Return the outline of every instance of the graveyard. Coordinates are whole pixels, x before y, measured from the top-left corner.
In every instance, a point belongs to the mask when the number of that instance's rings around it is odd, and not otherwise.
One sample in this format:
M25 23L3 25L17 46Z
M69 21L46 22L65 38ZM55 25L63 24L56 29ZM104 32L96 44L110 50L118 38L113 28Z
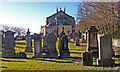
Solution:
M40 35L35 33L34 35L34 39L31 38L29 30L27 31L26 40L15 40L15 43L13 39L14 32L8 31L5 34L4 45L6 45L3 50L2 53L2 57L4 58L1 58L2 63L2 67L1 65L3 71L20 71L29 70L27 71L41 70L45 71L46 70L64 70L76 71L74 70L83 71L105 71L119 71L120 59L120 57L115 57L116 56L120 56L120 49L117 48L113 46L111 51L111 48L105 46L112 46L111 43L111 36L108 34L106 34L100 37L100 40L106 41L106 40L102 38L106 37L108 42L105 44L101 44L99 41L100 45L99 46L103 47L102 49L105 49L102 51L100 48L98 54L95 50L94 52L95 48L96 47L89 47L91 46L95 46L97 47L97 42L91 45L90 43L94 42L86 42L81 40L85 40L86 39L76 38L74 42L74 38L69 40L69 42L68 43L68 39L64 32L64 26L60 35L58 38L52 33L48 34L48 36L44 38L42 39ZM89 38L93 40L96 40L96 37L92 38L92 36L89 37L89 34L95 33L93 32L91 33L90 31L97 31L94 25L89 27L88 32L90 32L88 35L88 40L86 41L90 41ZM8 48L6 44L8 43L8 39L10 43L9 48L11 51L6 51ZM47 48L44 47L46 47L45 44L46 42L44 42L46 39L47 37ZM106 48L108 48L108 53L105 51L104 50L106 50ZM43 48L45 48L45 52L44 53ZM112 54L112 51L113 49L114 53ZM111 55L115 55L114 57ZM98 56L99 54L99 58L98 60ZM91 49L92 51L92 52L90 51ZM104 57L105 59L105 60L103 59ZM97 37L97 32L96 35ZM118 49L117 51L115 50ZM106 53L105 55L104 52ZM75 36L77 37L79 36ZM51 40L52 38L52 42ZM97 50L98 48L96 48ZM92 29L94 30L91 30ZM8 37L10 38L7 38ZM11 46L11 49L10 48ZM108 45L107 44L108 43Z
M71 38L71 42L69 44L70 54L71 58L54 59L44 58L40 58L32 59L33 53L30 53L26 52L27 56L27 59L7 58L2 58L2 70L14 70L12 71L17 70L94 70L92 71L97 70L116 70L116 68L112 67L103 67L87 66L82 66L81 54L84 50L85 52L86 44L87 43L81 43L81 46L75 46L75 40L74 42ZM25 50L25 41L16 41L15 49L15 53L22 52L26 51ZM120 60L116 60L116 63L120 64ZM58 40L56 44L57 46L58 44ZM33 47L35 46L33 45L32 45ZM120 56L120 51L119 54Z
M77 2L74 3L58 3L62 5L65 4L64 9L60 8L62 7L59 8L57 3L38 3L9 3L4 3L0 6L3 6L3 11L5 10L6 11L2 14L7 16L3 17L4 18L9 18L5 20L1 20L0 25L0 71L5 72L43 72L51 72L75 72L120 72L120 2L86 2L83 1L78 4ZM52 6L57 7L55 13L49 16L48 16L50 13L53 7ZM70 9L67 14L66 10L67 12L65 5L68 9ZM78 6L78 9L73 7ZM8 25L3 25L6 24L11 24L10 26ZM73 12L76 15L72 15ZM70 11L71 15L69 13ZM45 19L46 16L46 21Z

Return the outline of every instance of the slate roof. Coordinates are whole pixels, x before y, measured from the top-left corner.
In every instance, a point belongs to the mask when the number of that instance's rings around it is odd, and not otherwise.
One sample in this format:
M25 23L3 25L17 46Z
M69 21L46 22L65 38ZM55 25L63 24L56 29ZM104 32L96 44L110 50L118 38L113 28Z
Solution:
M75 18L67 14L61 10L60 11L46 18L48 19L52 17L53 16L57 15L57 14L62 12L64 14L69 17L73 18L73 19Z

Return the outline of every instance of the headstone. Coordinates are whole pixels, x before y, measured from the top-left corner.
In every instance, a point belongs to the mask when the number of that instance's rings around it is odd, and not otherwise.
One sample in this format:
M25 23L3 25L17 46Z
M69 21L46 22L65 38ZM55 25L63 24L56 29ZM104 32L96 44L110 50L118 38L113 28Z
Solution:
M26 47L25 52L33 52L32 45L32 40L30 34L29 27L27 32L26 39Z
M60 52L60 56L61 58L65 58L70 57L70 54L68 46L68 39L66 35L64 35L61 39L61 43L59 51Z
M42 45L41 47L42 44L41 39L42 41L40 34L36 34L35 32L34 37L34 54L33 58L38 58L43 57L42 52Z
M42 47L43 50L42 51L43 53L46 52L47 46L47 36L44 36L43 39L43 49Z
M27 58L27 54L23 53L25 52L20 52L18 53L17 54L17 58Z
M85 43L84 35L82 35L81 38L82 41L80 42Z
M73 41L75 41L75 39L78 35L78 32L74 32L73 35Z
M99 30L94 26L90 26L87 31L88 32L87 36L88 34L87 41L87 51L92 51L93 53L93 57L98 58L98 34L97 34Z
M99 40L99 56L98 65L114 65L115 63L113 59L112 58L112 57L114 53L113 49L112 48L112 38L109 32L108 34L106 34L100 37Z
M91 52L83 52L82 55L82 62L83 66L88 66L93 65L93 61L92 54Z
M15 53L14 46L15 45L14 40L14 32L13 32L9 30L10 31L6 31L5 34L4 43L4 47L2 51L2 57L11 57L9 58L15 57Z
M2 52L2 34L0 32L0 52Z
M76 37L76 46L80 46L79 41L79 37Z
M54 58L58 58L58 54L56 49L56 45L57 37L53 34L55 33L49 33L49 35L47 37L47 49L45 57Z
M62 27L62 31L59 36L59 43L58 50L61 45L61 40L62 36L66 35L65 34L64 29L64 27Z

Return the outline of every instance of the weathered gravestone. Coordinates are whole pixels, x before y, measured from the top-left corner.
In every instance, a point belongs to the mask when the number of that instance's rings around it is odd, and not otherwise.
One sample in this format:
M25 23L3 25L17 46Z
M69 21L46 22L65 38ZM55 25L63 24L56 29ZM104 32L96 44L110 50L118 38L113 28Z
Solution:
M33 52L32 47L32 42L30 34L29 27L27 32L26 39L26 47L25 52Z
M40 34L36 34L35 32L34 37L34 54L33 58L38 58L43 57L42 52L42 45L41 47L42 44L41 39L42 41Z
M2 35L0 31L0 52L2 52Z
M75 38L78 37L78 32L74 32L73 35L73 41L75 41Z
M58 54L56 49L56 45L57 37L53 34L55 33L49 33L49 35L47 37L47 48L46 52L45 57L54 58L58 58Z
M4 47L2 51L2 57L15 57L15 53L14 46L15 45L14 42L14 35L15 33L9 30L10 31L6 31L5 34L4 43Z
M82 62L83 66L88 66L93 65L93 61L92 54L91 52L83 52L82 55Z
M61 45L61 41L62 35L63 37L65 35L64 31L64 27L62 27L62 31L59 36L59 44L58 49Z
M59 49L60 53L60 57L62 58L65 58L70 57L70 54L68 46L68 39L66 35L62 36L62 37L60 41L61 41L61 44L59 48L61 49Z
M76 42L76 46L80 46L79 41L79 37L77 37L75 38Z
M82 41L80 42L85 43L84 35L81 36Z
M109 32L108 34L106 34L100 37L99 40L99 56L98 65L114 65L115 63L113 59L112 58L113 54L114 56L114 52L112 48L112 38Z
M20 52L18 53L17 54L17 58L27 58L27 54L23 53L25 52Z
M47 46L47 36L44 36L43 39L43 46L42 51L43 53L46 52Z
M92 51L93 55L93 57L97 58L96 57L98 58L98 36L97 32L100 31L94 26L90 26L87 31L88 31L87 44L87 51Z

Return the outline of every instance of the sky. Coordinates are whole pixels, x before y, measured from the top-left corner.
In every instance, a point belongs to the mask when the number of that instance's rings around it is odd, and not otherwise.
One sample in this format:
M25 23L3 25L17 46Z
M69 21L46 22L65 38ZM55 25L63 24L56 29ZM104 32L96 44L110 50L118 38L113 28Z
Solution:
M35 33L39 33L41 29L41 26L44 26L46 23L46 17L48 17L54 14L55 12L56 14L56 11L57 5L59 9L61 7L63 11L65 6L66 10L66 13L76 18L77 11L78 5L80 3L76 2L0 2L0 24L4 25L17 26L22 27L28 29L26 28L30 28L30 30L32 34Z

